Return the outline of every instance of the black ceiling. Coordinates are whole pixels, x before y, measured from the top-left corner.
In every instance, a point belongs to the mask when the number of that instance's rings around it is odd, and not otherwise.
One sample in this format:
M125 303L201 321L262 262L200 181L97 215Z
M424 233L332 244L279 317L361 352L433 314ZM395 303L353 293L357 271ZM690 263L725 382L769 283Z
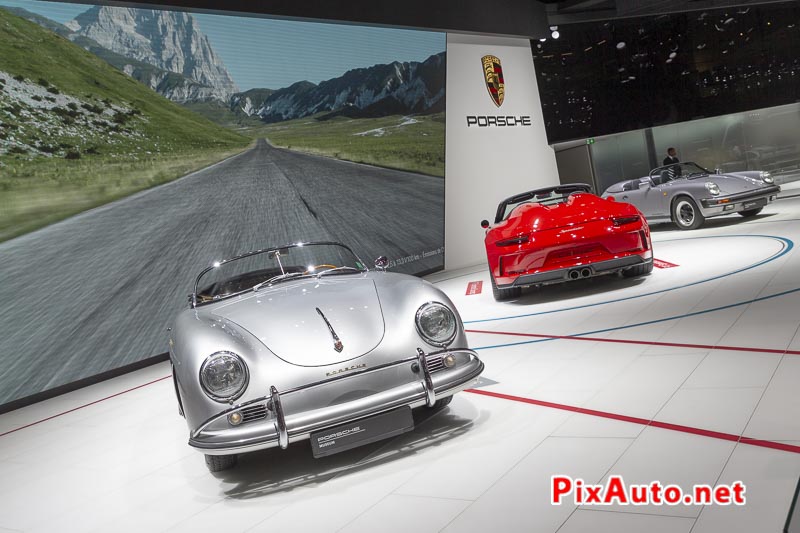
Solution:
M129 7L147 7L225 13L327 22L335 22L468 33L475 33L533 38L543 37L549 33L544 3L537 0L504 0L492 3L482 0L299 0L137 0L133 1L97 0L101 3ZM94 3L94 0L61 0L75 2Z
M747 7L762 4L787 2L784 0L633 0L543 0L546 5L547 16L549 24L553 25L600 20L607 20L631 17L651 16L700 10L708 10L738 7Z

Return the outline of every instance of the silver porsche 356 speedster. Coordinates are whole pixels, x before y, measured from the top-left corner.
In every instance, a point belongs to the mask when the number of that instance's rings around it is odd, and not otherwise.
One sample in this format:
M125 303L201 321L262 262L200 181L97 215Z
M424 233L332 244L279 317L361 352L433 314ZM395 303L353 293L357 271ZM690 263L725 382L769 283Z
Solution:
M285 448L292 442L310 438L313 456L325 456L402 433L413 428L412 407L436 408L448 404L453 394L473 385L485 366L468 346L461 319L449 298L433 285L413 276L385 272L386 257L377 258L375 270L369 270L347 246L332 242L294 244L251 252L213 264L198 274L188 309L177 315L168 345L179 408L189 427L189 445L205 454L207 467L213 472L234 466L239 453L273 447Z
M650 172L649 176L620 182L612 185L601 196L632 204L644 214L648 222L653 223L672 221L680 229L689 230L699 228L707 218L736 213L745 218L755 216L770 202L776 199L780 189L768 172L750 171L724 173L708 170L692 162L687 162L658 167Z

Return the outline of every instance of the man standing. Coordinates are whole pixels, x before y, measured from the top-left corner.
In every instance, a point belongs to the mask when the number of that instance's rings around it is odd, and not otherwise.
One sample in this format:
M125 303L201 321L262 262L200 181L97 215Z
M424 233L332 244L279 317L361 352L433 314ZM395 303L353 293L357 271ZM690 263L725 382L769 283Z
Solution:
M679 160L676 155L676 149L673 147L669 147L667 150L667 157L663 161L663 165L665 166L679 163Z
M679 164L679 160L676 155L676 149L670 146L667 150L667 155L663 162L663 166L667 167L664 172L666 173L666 177L661 178L666 181L675 179L681 175L681 168Z

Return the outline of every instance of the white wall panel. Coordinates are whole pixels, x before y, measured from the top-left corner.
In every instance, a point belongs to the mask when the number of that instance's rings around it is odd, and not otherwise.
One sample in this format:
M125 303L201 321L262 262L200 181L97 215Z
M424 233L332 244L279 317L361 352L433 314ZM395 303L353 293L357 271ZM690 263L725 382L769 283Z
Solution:
M447 108L446 119L445 268L454 269L485 262L483 242L484 232L479 223L482 218L492 219L498 203L503 199L516 193L559 183L555 154L547 143L529 40L455 34L447 34ZM501 106L497 107L488 92L484 77L481 58L487 55L497 56L501 61L505 84L505 97ZM467 116L530 116L531 126L489 127L467 126Z

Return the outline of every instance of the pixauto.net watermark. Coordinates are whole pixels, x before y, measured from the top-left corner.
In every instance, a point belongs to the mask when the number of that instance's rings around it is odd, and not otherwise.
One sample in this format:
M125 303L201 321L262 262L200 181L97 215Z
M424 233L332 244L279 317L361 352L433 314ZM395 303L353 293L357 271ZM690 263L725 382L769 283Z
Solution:
M672 484L664 485L657 481L646 484L626 484L621 476L616 475L610 476L606 484L586 484L583 479L562 475L553 475L551 479L551 504L571 503L577 505L681 505L745 505L746 499L745 495L746 487L741 481L713 486L704 484L695 484L689 492L684 492L680 486Z

